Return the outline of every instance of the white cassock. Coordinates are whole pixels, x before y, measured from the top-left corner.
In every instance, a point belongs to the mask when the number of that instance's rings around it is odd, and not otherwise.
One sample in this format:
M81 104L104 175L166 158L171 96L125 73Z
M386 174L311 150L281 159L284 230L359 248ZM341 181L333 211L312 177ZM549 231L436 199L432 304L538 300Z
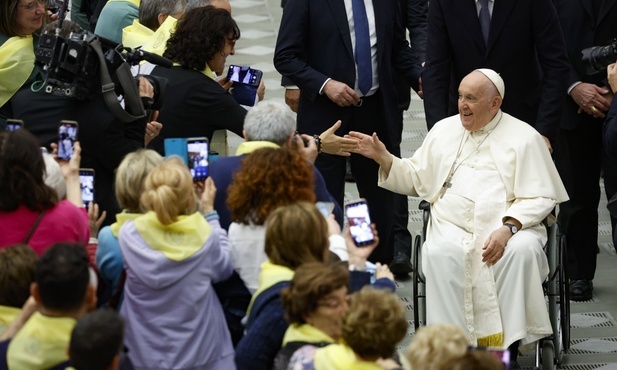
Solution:
M553 333L543 295L542 284L549 272L546 256L542 249L547 239L546 231L541 222L557 204L566 201L568 197L543 138L530 125L499 111L493 120L482 129L472 133L465 130L458 115L447 118L437 123L428 134L422 145L410 159L400 159L395 157L388 178L380 169L379 186L395 192L420 197L431 203L431 215L427 229L427 237L422 251L427 293L427 324L442 322L458 325L466 331L472 344L506 347L518 340L524 345ZM522 223L522 229L509 240L502 258L493 267L482 262L482 247L491 233L503 225L503 219L513 217ZM444 185L451 172L450 185L444 192Z

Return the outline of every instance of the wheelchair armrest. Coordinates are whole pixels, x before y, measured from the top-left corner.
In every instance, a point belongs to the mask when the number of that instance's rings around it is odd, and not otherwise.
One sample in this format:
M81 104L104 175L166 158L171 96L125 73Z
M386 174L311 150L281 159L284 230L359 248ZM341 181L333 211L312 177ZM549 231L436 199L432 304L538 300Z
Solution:
M422 210L429 210L430 208L430 203L425 200L422 200L419 204L419 209Z

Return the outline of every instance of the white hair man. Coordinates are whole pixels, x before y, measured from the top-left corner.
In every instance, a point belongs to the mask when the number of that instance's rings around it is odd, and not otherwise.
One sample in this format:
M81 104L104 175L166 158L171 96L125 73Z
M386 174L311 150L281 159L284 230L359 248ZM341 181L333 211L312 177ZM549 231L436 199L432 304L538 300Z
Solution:
M504 82L496 72L481 68L468 74L459 85L458 114L438 122L428 134L422 146L408 159L396 158L389 153L376 135L370 136L353 132L349 135L360 140L359 153L375 160L379 165L379 185L394 192L421 197L430 203L431 211L423 253L423 266L427 280L427 324L440 322L454 324L463 327L473 345L518 348L519 343L526 344L551 334L551 325L543 297L542 283L549 271L547 259L542 248L548 238L542 222L558 203L566 201L568 197L542 136L530 126L500 110L505 91Z

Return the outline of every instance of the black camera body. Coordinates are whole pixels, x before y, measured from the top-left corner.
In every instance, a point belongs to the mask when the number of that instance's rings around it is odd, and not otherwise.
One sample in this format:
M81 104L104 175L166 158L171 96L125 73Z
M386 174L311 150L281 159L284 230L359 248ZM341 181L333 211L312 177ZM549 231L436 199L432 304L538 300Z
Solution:
M95 53L90 46L90 42L97 36L89 32L84 31L75 33L71 32L68 38L61 37L58 32L53 33L47 32L41 35L35 55L37 65L41 66L46 72L46 81L45 92L60 96L64 96L84 100L89 96L92 90L98 84L99 68L99 63L96 59Z
M613 39L607 46L596 46L584 49L581 51L582 55L582 62L586 65L588 74L595 74L605 69L609 65L617 61L617 39Z
M44 91L53 95L74 98L82 101L88 99L98 89L107 95L112 91L116 98L106 100L107 104L118 105L110 101L121 99L127 104L122 109L134 115L145 116L144 107L140 102L138 84L130 74L130 66L135 65L143 60L147 60L155 64L171 67L172 63L168 59L137 49L124 48L121 44L117 44L99 37L88 31L83 30L70 22L65 22L56 28L47 30L41 35L35 55L36 62L46 73ZM147 99L149 104L146 109L161 109L163 93L167 84L167 79L149 75L144 77L154 86L154 99ZM116 109L116 115L125 115Z

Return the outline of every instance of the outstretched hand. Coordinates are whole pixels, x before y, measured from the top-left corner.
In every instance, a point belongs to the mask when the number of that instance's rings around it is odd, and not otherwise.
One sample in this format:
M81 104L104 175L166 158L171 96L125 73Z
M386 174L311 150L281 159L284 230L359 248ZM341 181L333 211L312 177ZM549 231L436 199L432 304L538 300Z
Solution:
M343 137L336 135L336 131L340 128L342 122L339 119L335 124L321 134L319 135L321 140L321 151L328 154L343 156L350 156L352 151L356 150L358 147L358 140L346 136Z
M371 136L359 132L351 131L344 137L347 138L356 139L359 145L357 149L352 151L374 160L382 167L386 174L388 174L392 165L392 158L384 143L380 141L376 133Z

